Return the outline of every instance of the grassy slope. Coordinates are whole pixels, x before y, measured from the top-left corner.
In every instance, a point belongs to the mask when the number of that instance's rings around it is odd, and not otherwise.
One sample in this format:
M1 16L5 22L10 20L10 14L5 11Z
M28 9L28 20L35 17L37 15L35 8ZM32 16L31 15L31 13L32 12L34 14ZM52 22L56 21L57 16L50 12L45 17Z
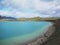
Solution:
M46 20L56 20L58 18L42 18L38 17L35 17L31 18L19 18L16 20L25 21L29 21L27 20L35 21Z

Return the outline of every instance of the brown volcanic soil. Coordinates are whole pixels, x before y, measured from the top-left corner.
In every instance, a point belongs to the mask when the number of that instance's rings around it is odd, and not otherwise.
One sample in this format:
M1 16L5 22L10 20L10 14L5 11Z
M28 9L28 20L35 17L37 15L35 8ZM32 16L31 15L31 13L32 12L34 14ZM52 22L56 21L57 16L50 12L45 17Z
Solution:
M49 39L48 41L42 44L43 45L60 45L60 19L53 21L49 21L55 23L55 25L54 25L56 29L54 33Z

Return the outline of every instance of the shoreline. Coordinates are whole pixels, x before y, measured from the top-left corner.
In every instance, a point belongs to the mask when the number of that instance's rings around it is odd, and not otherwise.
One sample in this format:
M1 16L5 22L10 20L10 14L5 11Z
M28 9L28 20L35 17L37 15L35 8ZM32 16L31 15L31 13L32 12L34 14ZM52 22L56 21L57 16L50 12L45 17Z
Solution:
M36 38L29 42L22 44L24 43L21 44L17 44L20 45L40 45L46 42L46 40L47 42L49 38L55 31L55 27L52 25L50 25L47 31L47 32L40 36Z
M53 35L48 38L50 39L41 45L60 45L60 19L59 19L55 21L48 21L54 23L55 30L56 31L52 34Z
M48 42L49 37L52 35L55 30L55 27L52 25L54 24L50 25L49 27L46 27L48 28L44 30L47 30L45 33L35 38L30 41L28 40L27 42L21 43L14 43L12 44L19 45L40 45L46 42L47 40Z

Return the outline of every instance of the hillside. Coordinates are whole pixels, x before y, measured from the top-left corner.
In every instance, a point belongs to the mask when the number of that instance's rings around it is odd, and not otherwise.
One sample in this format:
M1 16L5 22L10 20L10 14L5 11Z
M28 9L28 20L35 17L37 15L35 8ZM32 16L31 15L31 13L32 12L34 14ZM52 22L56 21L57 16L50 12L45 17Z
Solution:
M45 18L37 17L25 18L26 17L22 18L16 18L12 17L0 16L0 20L8 21L6 20L11 21L11 20L16 21L44 21L55 20L60 19L60 18L53 17L49 18Z
M37 17L34 17L30 18L17 18L17 20L22 21L35 21L46 20L55 20L60 18L53 18L55 17L49 18L45 18Z

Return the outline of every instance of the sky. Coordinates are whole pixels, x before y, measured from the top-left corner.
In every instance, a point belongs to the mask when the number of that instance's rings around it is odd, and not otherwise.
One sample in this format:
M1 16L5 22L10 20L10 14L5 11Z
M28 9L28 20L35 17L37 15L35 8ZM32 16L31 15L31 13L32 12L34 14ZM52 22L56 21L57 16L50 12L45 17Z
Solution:
M0 15L3 16L9 16L18 18L27 17L25 18L35 17L39 17L37 16L45 18L50 17L60 17L60 0L0 0Z

